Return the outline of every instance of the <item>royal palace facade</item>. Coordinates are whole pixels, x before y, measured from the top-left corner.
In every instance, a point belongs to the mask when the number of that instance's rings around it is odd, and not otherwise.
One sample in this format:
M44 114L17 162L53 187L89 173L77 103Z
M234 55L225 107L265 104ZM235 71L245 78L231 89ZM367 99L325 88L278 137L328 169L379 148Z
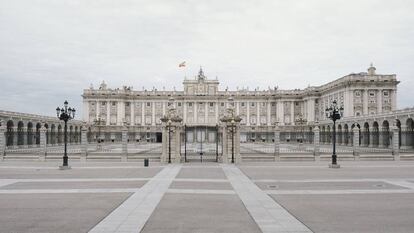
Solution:
M241 141L255 140L258 132L265 131L276 123L280 126L287 128L305 124L310 125L327 120L325 110L336 100L338 104L344 108L344 117L362 117L392 112L396 110L398 81L395 74L376 74L376 68L371 65L368 69L368 72L352 73L329 83L319 86L311 86L304 89L286 90L281 90L276 87L265 90L254 89L221 90L217 79L210 79L205 76L202 68L194 79L184 79L183 84L183 90L161 90L154 88L150 90L135 90L131 87L110 89L104 82L96 89L92 87L83 91L83 121L91 125L97 126L103 131L116 131L126 123L130 131L136 131L136 141L142 140L161 141L162 124L161 119L167 112L172 99L178 114L183 120L183 124L194 130L189 130L189 141L201 134L202 140L214 140L214 128L220 123L220 119L224 116L228 107L234 107L236 114L241 117Z

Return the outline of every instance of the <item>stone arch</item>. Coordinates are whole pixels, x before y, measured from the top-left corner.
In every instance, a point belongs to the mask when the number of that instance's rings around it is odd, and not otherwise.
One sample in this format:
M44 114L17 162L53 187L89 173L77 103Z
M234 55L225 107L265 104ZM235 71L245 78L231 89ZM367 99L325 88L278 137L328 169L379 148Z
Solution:
M17 127L17 145L24 145L24 138L25 134L24 129L24 125L23 121L19 121Z
M27 127L27 144L29 145L33 145L34 134L33 131L33 124L32 122L28 122Z
M57 128L57 143L59 144L63 143L63 137L62 126L59 124Z
M390 126L388 120L384 120L382 124L382 132L380 132L380 146L383 147L388 148L390 145L390 135L391 137L390 130Z
M368 147L370 144L370 134L369 123L367 122L365 122L363 127L363 131L361 132L363 132L362 139L363 143L362 144L363 146Z
M401 148L402 142L402 134L401 121L398 119L396 119L395 122L396 126L398 129L398 135L399 135L398 139L399 139L398 143L398 147Z
M14 122L12 120L8 120L6 125L7 129L6 135L7 139L6 141L7 141L6 145L9 146L13 146L15 142L14 137L15 132L14 131Z
M349 129L348 124L344 124L344 145L349 145L350 141Z
M79 134L78 127L79 126L75 126L74 129L74 142L77 143L79 142L79 135L78 132Z
M49 126L46 122L44 125L44 126L46 129L46 144L49 144L50 143L50 139Z
M336 135L337 133L337 141L338 145L344 144L343 143L343 134L342 125L340 124L338 124L337 130Z
M91 143L93 139L91 127L88 127L87 132L87 139L88 143Z
M37 123L36 126L36 137L35 135L36 139L36 144L39 145L40 143L40 131L41 127L42 127L40 123Z
M406 140L406 144L407 148L413 148L414 146L414 122L412 118L408 118L406 121L406 130L405 134Z
M51 145L52 144L56 144L56 128L55 124L52 124L51 126L50 135L51 133L50 138Z
M325 126L322 126L321 130L321 134L319 135L321 135L320 140L321 143L325 143L326 141L326 130Z
M372 133L371 131L372 139L372 146L375 147L379 147L379 125L377 121L374 121L373 125L372 123Z

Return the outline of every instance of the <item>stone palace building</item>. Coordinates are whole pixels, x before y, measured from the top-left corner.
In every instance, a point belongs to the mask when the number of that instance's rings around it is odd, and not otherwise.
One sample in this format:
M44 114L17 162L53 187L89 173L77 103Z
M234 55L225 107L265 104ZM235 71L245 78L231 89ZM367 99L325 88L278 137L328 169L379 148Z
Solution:
M183 119L183 123L187 128L187 138L188 142L197 141L214 141L216 128L230 104L235 108L236 114L241 117L240 142L248 141L263 140L272 135L266 133L275 123L288 129L300 125L313 125L318 122L326 121L325 109L335 100L344 108L344 117L363 117L389 113L396 110L398 80L395 74L376 74L376 68L371 65L368 69L368 72L352 73L329 83L319 86L311 86L304 89L286 90L281 90L275 87L267 90L258 90L241 89L235 90L221 89L218 80L206 77L202 68L194 79L184 79L183 84L183 91L171 90L161 90L154 88L150 90L135 90L131 87L115 88L109 88L103 81L98 89L91 87L83 91L83 121L91 125L96 125L102 132L117 131L126 123L130 131L136 132L134 137L137 142L143 140L157 142L161 141L161 119L168 110L169 101L172 97L179 116ZM115 137L108 134L101 137Z

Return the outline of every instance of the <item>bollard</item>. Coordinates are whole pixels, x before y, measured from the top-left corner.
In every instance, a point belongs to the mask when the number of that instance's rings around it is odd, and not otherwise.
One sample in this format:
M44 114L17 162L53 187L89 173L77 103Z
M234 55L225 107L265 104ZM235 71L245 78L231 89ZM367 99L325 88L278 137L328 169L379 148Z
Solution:
M144 160L144 167L148 167L149 165L149 160L150 159L146 158Z

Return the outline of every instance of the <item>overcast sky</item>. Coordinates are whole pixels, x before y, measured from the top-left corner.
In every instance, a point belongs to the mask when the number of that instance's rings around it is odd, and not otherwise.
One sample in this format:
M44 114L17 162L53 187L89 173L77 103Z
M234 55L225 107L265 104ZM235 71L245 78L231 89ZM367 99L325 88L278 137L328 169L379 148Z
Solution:
M175 86L178 90L182 89L182 81L185 75L193 78L201 65L209 78L218 77L222 90L228 86L231 90L239 87L262 88L277 86L281 89L305 88L309 85L320 85L351 73L364 72L372 61L380 74L396 74L399 81L398 108L413 107L411 90L414 86L414 1L408 0L334 0L258 1L238 1L154 0L145 1L131 0L0 0L0 109L13 111L34 113L54 116L55 108L67 99L71 105L81 110L82 92L92 83L96 88L103 79L112 88L128 85L140 91L144 85L148 89L153 87L171 89ZM187 61L187 69L178 69L178 63Z

